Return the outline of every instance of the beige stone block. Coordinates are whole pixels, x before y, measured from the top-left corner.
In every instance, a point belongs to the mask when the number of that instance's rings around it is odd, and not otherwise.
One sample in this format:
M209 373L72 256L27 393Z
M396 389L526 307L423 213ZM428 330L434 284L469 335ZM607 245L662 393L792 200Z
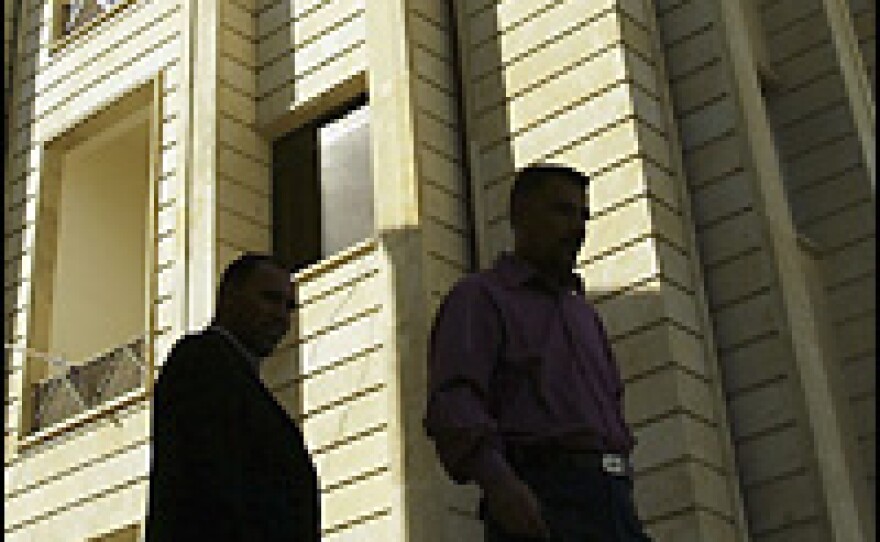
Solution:
M7 497L4 509L6 525L15 525L43 515L52 515L53 510L69 506L85 496L95 496L125 481L147 476L149 469L149 441L135 447L123 450L119 453L82 466L72 472L68 472L44 485L29 489L11 498Z
M700 243L701 257L705 266L709 268L707 274L719 263L753 250L761 248L764 244L764 240L757 216L752 210L718 222L700 231Z
M354 397L349 400L331 409L318 412L302 420L301 424L309 449L314 452L330 445L335 445L349 438L353 435L388 423L389 409L387 388L382 387Z
M256 103L252 97L246 96L237 90L225 85L219 85L217 88L217 107L224 113L246 124L252 124L256 122Z
M307 14L303 11L301 15L292 19L293 29L291 36L294 49L302 48L328 34L352 20L363 16L365 5L365 0L332 0L321 3L318 9L312 10Z
M776 333L718 355L723 369L725 388L728 393L733 394L771 380L776 379L785 374L787 362L785 358L786 354L780 337Z
M263 35L260 42L256 43L257 66L257 85L260 96L264 96L273 89L278 88L285 78L293 76L292 54L294 45L290 30L289 21L284 21L281 28L275 30L270 34ZM279 2L277 5L283 8L286 2ZM285 74L286 69L290 72Z
M816 10L816 6L793 0L783 0L772 4L768 4L763 11L762 16L762 20L768 35L775 36L780 30L790 26L800 18L808 14L812 11Z
M822 269L822 275L825 279L828 288L850 281L862 275L868 270L874 271L876 267L875 261L876 241L874 236L870 236L830 253L826 253L825 258L833 261L835 265L825 265Z
M408 17L408 21L411 26L411 35L414 42L430 50L434 56L449 61L453 58L451 39L446 23L447 16L443 5L435 2L420 1L410 3L410 8L414 16ZM425 16L425 12L431 12L428 16L430 23Z
M413 89L412 96L418 106L431 112L432 114L450 125L456 125L458 121L456 101L454 96L448 92L442 91L424 80L416 78L411 82Z
M313 41L303 45L294 51L294 67L296 75L300 77L317 70L321 65L329 63L335 56L340 56L342 52L365 40L366 34L366 19L362 14L354 17L348 22L325 33Z
M349 400L351 396L379 386L387 381L389 356L387 349L378 348L374 345L367 345L367 349L351 358L343 361L340 365L331 368L304 379L298 383L302 397L302 411L308 413L329 408L344 401Z
M602 82L591 84L564 77L560 78L560 84L551 83L512 102L509 107L509 128L518 152L535 157L541 153L587 135L634 112L633 99L629 86L622 82L626 75L622 49L612 49L604 55L609 61L585 66L585 74ZM584 101L584 97L605 84L620 81L619 85ZM482 132L492 133L492 128L480 126ZM556 134L556 139L551 138L551 134Z
M759 250L745 253L741 256L724 262L713 268L706 276L706 283L710 305L715 308L724 306L743 298L757 293L771 286L774 276L766 253Z
M521 2L503 3L496 9L480 16L486 18L471 24L471 43L480 43L490 37L493 28L503 31L500 37L500 60L504 65L508 65L542 43L558 38L577 27L587 24L600 13L612 9L613 2L604 0L600 2L592 2L587 5L579 3L572 4L566 3L559 4L536 15L523 24L523 19L531 14L539 11L539 6L530 2ZM473 52L473 63L475 67L493 66L498 64L498 52L495 44L489 42Z
M64 47L50 55L47 47L39 43L37 36L33 35L24 41L29 46L35 46L29 53L38 56L39 70L35 85L39 89L46 89L60 84L68 86L76 73L91 68L101 70L95 61L99 59L106 60L113 58L109 45L115 42L121 42L125 45L134 44L134 41L125 44L126 39L138 38L131 33L131 28L143 28L154 32L158 30L167 32L168 28L160 29L156 23L167 17L169 10L175 10L180 8L167 2L163 9L150 9L142 5L133 6L128 15L128 28L122 28L118 25L103 34L102 39L94 40L81 40L81 47ZM124 46L117 48L116 55L131 56L134 50ZM67 90L61 90L60 95L68 94ZM45 31L50 30L46 24ZM104 70L111 66L103 66ZM38 46L41 50L38 54Z
M121 450L146 438L149 433L150 413L145 401L137 409L126 411L117 417L120 425L113 423L108 419L80 430L67 433L53 440L20 450L12 465L7 465L5 472L5 491L7 496L20 493L30 486L47 482L95 461L111 452Z
M345 526L339 530L324 534L321 538L329 542L352 542L389 540L395 540L395 535L392 530L392 523L389 514L381 514L378 518L374 518L367 521Z
M216 192L217 202L220 207L231 210L254 221L255 223L269 226L272 222L271 198L265 193L254 192L250 187L244 186L222 175L217 182Z
M50 111L43 107L35 129L35 138L42 140L52 137L101 110L113 101L125 95L139 82L148 82L175 55L179 53L181 46L176 36L170 34L167 39L156 44L146 44L143 54L132 59L125 59L125 69L114 73L113 77L101 78L95 85L83 85L83 91L76 94L76 99L68 102L64 98L57 103L58 107Z
M62 510L50 517L42 519L37 523L13 530L7 530L4 534L6 539L18 542L38 540L90 540L95 536L113 531L121 526L141 523L146 513L147 486L145 480L135 484L120 488L114 492L91 499L74 507Z
M634 497L642 518L648 521L655 517L667 516L697 507L710 510L723 516L730 515L730 503L725 480L717 471L700 463L689 461L685 461L636 477Z
M685 116L678 119L681 138L681 143L685 152L703 145L735 129L738 116L736 106L732 100L721 100L691 111Z
M219 175L227 175L236 180L253 188L254 191L261 193L266 191L266 186L265 179L269 179L270 171L268 166L260 163L250 158L225 147L220 147L217 151L217 161L216 168Z
M672 84L670 88L676 111L679 115L687 113L706 103L720 99L729 91L724 75L723 66L719 61L705 65L703 68L681 77Z
M745 172L723 176L711 184L702 185L693 192L693 201L694 217L697 227L704 227L726 217L748 210L756 204L756 197L750 184L748 176Z
M617 19L610 10L598 19L529 54L511 66L503 66L501 58L495 59L496 66L478 79L474 84L475 106L479 111L501 102L507 97L512 98L521 96L541 81L545 85L570 86L563 81L577 82L577 87L568 89L586 95L612 81L596 75L591 75L590 71L614 59L600 52L609 47L616 48L615 43L620 39ZM487 66L491 60L486 56ZM610 70L606 68L601 73L606 73ZM500 78L504 84L498 85Z
M795 406L791 397L791 383L787 380L780 380L775 382L737 394L728 398L729 410L732 429L737 441L794 422Z
M701 420L682 414L675 414L639 428L635 433L637 444L634 450L633 459L637 475L644 471L685 459L695 459L719 469L723 468L723 459L720 440L717 429Z
M837 61L834 49L827 43L822 46L814 48L797 55L786 63L778 63L774 68L780 84L780 91L784 91L798 86L802 83L821 75L828 71L835 68Z
M778 130L777 137L780 142L780 151L783 157L795 156L812 150L819 143L833 140L848 136L855 130L853 119L845 103L842 103L819 112L814 111L815 105L804 112L805 117Z
M823 500L817 493L817 482L813 480L808 472L799 472L788 476L748 490L744 505L750 521L750 526L753 532L761 532L779 528L799 522L815 522L820 513L820 504Z
M666 45L680 42L711 24L716 23L715 16L715 11L712 6L701 2L683 2L681 7L664 13L662 20L663 39Z
M265 37L283 25L289 25L292 20L302 18L306 12L314 10L315 7L327 0L303 0L299 1L289 0L268 0L264 6L258 7L256 18L256 25L257 31L261 39L265 39Z
M800 87L779 95L767 105L775 125L783 126L802 116L807 109L820 109L830 104L844 99L844 92L843 83L838 73L832 72L809 82Z
M593 260L582 267L584 280L586 287L590 292L590 297L600 297L609 293L616 292L630 285L650 277L654 277L659 274L658 249L657 241L652 238L646 238L631 245L627 245L615 251Z
M387 300L387 294L384 290L384 278L378 274L372 274L361 281L343 286L330 294L300 307L296 314L300 336L307 337L324 333L328 330L341 326L358 315L379 310Z
M702 376L706 375L706 362L700 340L680 328L660 322L636 333L630 334L613 342L612 347L623 381L628 382L641 378L646 374L673 363L686 368L693 373Z
M412 48L413 66L413 71L418 76L424 78L429 81L434 85L450 93L455 93L452 68L449 60L439 57L437 53L427 50L428 46L420 45Z
M321 525L324 529L333 527L353 520L391 507L395 499L392 484L391 475L388 471L340 488L328 493L321 493Z
M465 270L446 261L435 256L431 255L425 265L426 283L430 292L445 295L452 287L456 283L465 275Z
M388 433L384 431L379 431L352 441L314 456L321 487L326 491L340 488L344 491L344 486L351 483L352 479L377 470L390 467L390 459L389 450L390 446Z
M624 396L625 411L627 422L638 429L650 420L652 422L667 414L684 410L706 420L714 421L714 400L710 387L705 381L699 380L690 374L673 367L633 382L628 383Z
M468 266L468 244L463 232L455 231L446 226L431 220L425 222L423 227L424 231L424 246L433 248L431 249L444 257L464 267Z
M855 165L849 169L845 168L838 174L807 187L789 200L795 224L799 225L834 213L855 205L871 197L867 192L869 186L865 171L861 165ZM840 190L841 185L848 186L847 190Z
M37 78L37 89L36 112L39 117L50 107L54 106L77 91L95 84L96 80L103 75L118 73L126 61L130 62L138 53L142 53L180 29L179 5L165 3L158 9L140 6L131 11L126 25L116 25L103 34L102 39L84 40L83 46L66 48L62 59L53 54L51 62L42 67ZM136 28L145 30L136 33L131 31ZM116 47L109 46L116 43Z
M817 521L810 521L806 523L795 523L789 524L786 528L779 530L772 530L760 537L768 542L784 542L790 540L796 540L799 542L825 542L832 538L825 525Z
M320 335L309 337L303 337L298 350L298 366L302 374L307 374L352 356L364 349L374 347L378 344L386 344L386 335L391 330L383 330L378 328L378 313L372 313L360 317L348 323L344 326L332 329Z
M649 523L647 529L650 534L656 542L702 542L706 541L723 542L738 540L732 522L702 510L696 510L691 512L660 519Z
M863 278L846 284L826 292L827 305L832 321L839 322L852 318L861 317L875 319L876 309L876 273L872 270L868 270Z
M692 72L718 55L718 38L713 31L707 30L691 36L666 48L666 65L669 78L673 84L681 77Z
M675 185L677 181L670 175L651 163L639 158L635 158L625 161L619 165L592 177L589 188L589 204L592 215L605 214L608 209L619 206L623 201L633 199L637 196L648 193L668 206L674 208L678 208L678 197Z
M415 125L416 138L420 145L428 145L448 156L460 161L460 143L459 134L453 126L439 120L431 114L431 103L420 104L420 109L417 114ZM422 167L420 174L439 181L447 181L444 176L435 174L432 170ZM456 193L461 193L462 188L456 184L451 183L446 187ZM423 106L425 111L421 110Z
M219 208L217 212L216 225L217 237L219 242L225 241L234 247L243 250L262 251L266 252L270 250L271 242L271 229L267 226L259 225Z
M253 38L256 34L256 20L246 8L232 1L226 1L219 2L219 13L218 17L223 25L228 25L240 34L248 38Z
M269 165L271 161L271 143L248 126L243 125L222 115L218 115L217 122L218 140L253 158L262 164ZM263 183L267 185L267 179L257 179ZM269 188L265 185L264 192Z
M745 440L736 446L738 470L742 484L746 487L757 486L793 472L806 469L810 460L808 456L810 445L802 428L795 426L781 428L776 431Z
M341 285L362 280L378 271L381 265L374 246L365 246L363 250L343 257L333 258L325 261L321 266L309 269L296 275L297 297L298 303L304 304L331 293Z
M302 78L294 88L296 105L300 105L319 96L329 89L334 88L344 82L352 79L359 74L366 72L367 66L366 48L363 42L359 42L343 54L334 58L331 62L312 73Z
M235 89L248 96L257 96L256 80L253 70L235 61L224 56L218 56L216 62L217 68L217 78L222 84L226 84Z
M257 68L256 45L250 39L240 34L226 25L226 20L220 27L218 34L217 43L219 54L231 57L232 58L253 70Z
M853 241L866 237L873 237L876 232L875 220L876 214L873 202L867 200L858 204L819 222L815 222L803 228L803 233L824 250L832 250L846 245Z
M770 292L765 292L726 307L722 310L715 312L716 343L722 352L735 346L777 329L779 325L780 311L776 297Z
M463 182L461 165L452 160L450 156L442 155L433 149L423 145L419 145L416 149L416 158L420 173L433 181L450 190L460 193Z
M861 151L853 135L824 145L814 150L788 162L786 169L786 181L791 191L796 191L802 187L807 186L819 179L823 179L839 173L851 164L859 164L862 160Z

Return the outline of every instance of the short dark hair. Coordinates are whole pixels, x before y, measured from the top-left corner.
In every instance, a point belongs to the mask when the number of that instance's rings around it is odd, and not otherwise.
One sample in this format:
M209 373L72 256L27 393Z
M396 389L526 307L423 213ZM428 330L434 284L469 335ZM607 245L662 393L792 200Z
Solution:
M557 164L534 164L528 166L516 173L510 194L510 205L509 209L511 222L513 222L520 201L551 179L564 179L585 190L589 187L590 177L570 167Z
M287 269L273 255L249 252L239 256L226 267L221 276L217 292L218 299L222 298L228 292L231 287L241 284L245 279L249 277L254 270L262 264L268 264L276 267L280 269Z

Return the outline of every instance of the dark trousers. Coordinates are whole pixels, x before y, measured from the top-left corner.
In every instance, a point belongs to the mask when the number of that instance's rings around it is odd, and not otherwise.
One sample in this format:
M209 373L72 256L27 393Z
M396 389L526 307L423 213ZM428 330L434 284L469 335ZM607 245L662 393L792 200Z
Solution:
M514 465L515 469L523 480L535 493L541 505L544 518L550 529L551 537L547 542L652 542L644 530L636 512L632 495L632 483L629 478L612 476L595 467L575 467L547 464L539 466ZM484 521L486 542L536 542L535 538L526 538L509 535L485 512L485 506L481 505L481 515Z

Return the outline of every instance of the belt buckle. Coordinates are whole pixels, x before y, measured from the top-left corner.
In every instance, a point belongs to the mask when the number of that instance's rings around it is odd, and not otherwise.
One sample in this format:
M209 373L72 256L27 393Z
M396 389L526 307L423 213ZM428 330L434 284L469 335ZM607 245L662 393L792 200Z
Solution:
M622 456L613 454L602 454L602 468L607 473L620 476L626 474L626 461Z

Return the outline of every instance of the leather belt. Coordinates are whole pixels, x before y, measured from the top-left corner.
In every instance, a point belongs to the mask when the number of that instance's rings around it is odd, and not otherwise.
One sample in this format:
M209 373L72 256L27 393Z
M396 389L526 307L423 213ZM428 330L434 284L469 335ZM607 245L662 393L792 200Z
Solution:
M508 446L508 456L514 468L540 468L552 465L573 468L583 468L596 469L614 476L631 477L633 470L630 460L626 455L617 453L586 450L574 450L547 446L527 445Z

